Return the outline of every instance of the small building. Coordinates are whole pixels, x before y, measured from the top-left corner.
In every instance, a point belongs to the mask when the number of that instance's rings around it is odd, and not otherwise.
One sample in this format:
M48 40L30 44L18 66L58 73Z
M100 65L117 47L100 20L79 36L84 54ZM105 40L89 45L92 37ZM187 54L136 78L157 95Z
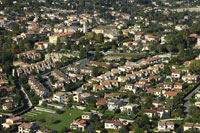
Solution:
M7 118L5 123L0 124L4 127L2 128L9 128L14 125L20 125L21 123L22 118L20 117L13 117L11 118Z
M135 110L139 108L139 105L137 104L126 104L128 105L122 106L120 108L121 112L133 112L131 111Z
M91 113L93 112L84 112L81 116L82 119L85 120L90 120L91 119L93 114Z
M79 130L83 132L86 130L87 124L86 126L86 121L84 120L79 119L74 121L70 124L70 129L75 130Z
M119 121L115 121L107 120L104 125L104 128L107 129L120 129L122 127L122 123Z
M158 124L158 131L161 132L169 132L174 130L174 122L164 121L159 121Z
M18 126L18 133L25 133L36 132L38 128L39 127L28 123L22 123L22 124Z
M180 70L178 69L172 69L171 72L171 78L174 79L180 79L182 75Z
M64 92L58 92L53 95L53 99L51 100L56 101L58 101L60 103L64 103L64 101L67 97L68 95Z
M189 130L193 130L192 129L194 125L193 123L186 122L183 126L183 130L184 132Z
M113 110L117 109L122 106L123 102L124 104L123 100L117 99L110 99L112 100L108 101L107 106L109 111L115 111Z

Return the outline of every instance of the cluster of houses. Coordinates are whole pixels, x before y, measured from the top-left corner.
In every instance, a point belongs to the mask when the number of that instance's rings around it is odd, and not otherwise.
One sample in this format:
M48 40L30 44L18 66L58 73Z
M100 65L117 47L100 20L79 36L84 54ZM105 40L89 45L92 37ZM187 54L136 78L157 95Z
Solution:
M2 104L1 106L3 110L13 109L17 107L18 107L18 103L14 102L12 101L14 101L13 98L14 96L12 92L13 91L13 87L10 84L10 80L9 82L8 76L5 72L4 74L3 71L2 67L0 67L0 93L4 94L4 96L0 98L0 100Z
M58 89L58 88L62 89L63 88L65 84L69 84L78 82L83 80L83 76L79 74L72 74L74 73L65 74L60 71L56 69L52 71L51 70L51 74L57 81L54 86Z
M36 77L32 76L31 75L28 81L29 87L30 85L31 91L32 89L35 93L36 94L41 97L46 97L49 93L49 92L44 86Z
M42 72L47 71L45 70L49 70L55 67L55 63L51 60L43 60L45 61L36 62L38 63L29 64L22 66L21 66L16 69L17 70L13 69L13 75L15 75L15 72L16 70L17 76L23 75L27 75L32 74L30 73L34 70L39 73Z
M18 54L17 53L17 57L23 59L33 60L41 58L41 54L40 53L35 51L36 50L33 50L25 52Z

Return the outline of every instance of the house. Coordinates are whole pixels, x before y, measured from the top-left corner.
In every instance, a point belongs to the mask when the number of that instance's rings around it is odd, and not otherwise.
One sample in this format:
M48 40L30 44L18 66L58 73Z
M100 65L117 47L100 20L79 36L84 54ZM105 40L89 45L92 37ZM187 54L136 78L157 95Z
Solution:
M167 132L175 130L174 129L174 122L166 121L159 121L158 124L158 131L161 132Z
M22 123L22 124L18 126L18 133L25 133L36 132L38 128L39 127L32 124L26 123Z
M135 94L138 90L138 89L134 87L134 84L126 84L124 88L123 86L121 89L123 91L131 91Z
M81 116L82 119L85 120L90 120L92 117L93 113L91 112L84 112Z
M182 92L182 91L184 87L184 83L182 83L176 82L175 84L174 82L174 87L172 89L176 91Z
M88 97L92 95L89 93L79 93L73 96L73 101L77 103L80 102L85 103L87 97L88 99Z
M67 71L73 72L76 73L80 72L80 67L78 66L70 65L67 67Z
M164 80L165 79L161 76L152 75L148 77L148 82L152 82L150 81L155 80L156 82L160 82Z
M6 103L2 105L2 109L5 110L12 109L18 107L18 104L12 103Z
M118 87L119 85L117 80L106 80L106 81L99 83L102 85L107 89L112 89L112 87Z
M190 83L194 83L198 81L199 80L199 76L197 75L185 75L187 76L182 76L182 80L185 82Z
M186 122L183 126L183 130L184 132L190 130L192 130L194 125L193 123Z
M107 99L119 99L120 97L120 93L105 93L104 98Z
M18 117L7 118L5 123L0 124L4 127L2 128L9 128L14 125L20 125L21 123L22 118L17 116Z
M60 103L64 103L65 99L69 96L64 92L58 92L53 95L53 99L51 100L56 101Z
M35 42L34 47L36 50L43 50L48 48L49 44L48 42Z
M173 87L173 83L167 82L166 83L162 83L158 84L158 88L166 90L171 90Z
M144 35L146 35L142 32L138 32L135 36L135 40L138 41L144 39Z
M34 76L30 76L30 77L28 81L29 86L30 84L31 90L32 90L38 95L41 97L46 97L47 96L49 92L48 91L43 85L43 84L38 81Z
M90 76L92 76L92 71L94 71L90 68L81 68L80 71L81 74L86 74Z
M144 79L140 80L133 85L137 88L145 89L149 87L150 85L151 84L146 81L148 80L142 80Z
M180 79L182 75L180 70L178 69L172 69L171 72L171 78L174 79Z
M93 85L93 91L96 92L101 91L107 89L102 85L101 85L95 84L97 85Z
M13 102L13 98L11 97L2 97L1 99L0 97L1 102L5 102L10 103L8 102Z
M51 36L49 36L49 43L56 44L57 44L58 40L60 39L61 40L69 38L73 36L74 32L69 32L67 33L55 34Z
M2 81L0 78L0 87L8 84L10 82L7 80L2 79Z
M121 128L122 128L122 123L119 121L115 121L107 120L104 125L104 128L107 129L117 129L117 130Z
M54 131L46 127L40 127L37 131L36 133L56 133L56 131Z
M176 92L170 91L166 91L166 93L165 91L163 95L167 98L172 98L178 95L178 93Z
M107 106L109 111L115 111L113 110L117 109L123 105L124 101L119 99L112 99L107 102Z
M7 80L7 74L5 73L0 73L0 80Z
M83 132L85 131L87 127L86 122L85 120L78 119L74 121L70 124L70 129L75 130L79 130Z
M127 76L121 76L119 77L118 78L118 82L125 82L129 80L129 77Z
M132 112L133 110L137 110L139 107L139 105L137 104L128 104L120 107L121 112Z
M40 53L35 51L36 50L33 50L25 52L18 54L17 53L17 57L23 59L33 60L41 58L41 54Z
M193 128L194 128L195 131L200 131L200 123L195 123Z
M148 89L147 92L148 93L152 94L156 96L161 96L162 94L162 90L160 89Z
M152 103L155 108L160 108L164 107L163 103L158 102L154 102Z
M107 104L107 100L105 99L99 99L96 103L96 105L98 108L103 105L103 106Z
M156 116L156 115L161 118L163 116L164 112L164 110L160 110L148 109L144 109L143 113L147 115L147 116L151 118Z
M125 42L124 41L123 46L130 47L131 46L133 42L129 41L130 42Z
M58 81L62 82L65 81L65 80L67 77L65 74L60 71L56 69L52 71L51 70L51 75L55 77Z
M109 64L102 62L97 62L94 61L90 62L91 67L92 66L99 67L109 68L111 66Z
M195 133L195 131L198 132L200 131L200 124L198 123L194 123L186 122L183 126L184 133L185 131L189 131L193 130Z

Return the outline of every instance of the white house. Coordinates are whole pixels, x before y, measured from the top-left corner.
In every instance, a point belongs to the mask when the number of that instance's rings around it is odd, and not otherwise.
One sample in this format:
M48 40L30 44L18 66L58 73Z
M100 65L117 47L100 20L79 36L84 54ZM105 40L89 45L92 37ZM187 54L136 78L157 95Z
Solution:
M119 121L115 121L107 120L104 125L105 129L120 129L122 127L122 123Z
M164 131L163 132L171 131L174 130L174 123L172 122L163 121L159 121L158 124L158 131L160 132Z
M58 92L53 95L53 99L51 100L56 101L58 101L60 103L64 103L64 99L66 99L68 95L66 93L62 92Z
M121 112L131 112L139 107L139 105L137 104L128 104L124 106L121 106L120 108Z

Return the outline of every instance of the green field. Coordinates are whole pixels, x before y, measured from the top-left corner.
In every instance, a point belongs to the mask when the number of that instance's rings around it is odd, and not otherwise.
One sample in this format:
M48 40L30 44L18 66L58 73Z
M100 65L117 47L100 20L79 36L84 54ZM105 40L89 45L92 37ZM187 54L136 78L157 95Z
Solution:
M76 109L68 109L62 114L56 114L55 116L48 118L50 119L43 123L38 124L41 126L45 126L49 128L57 131L61 131L64 127L69 127L71 123L72 122L83 113L83 111Z
M44 112L33 110L35 111L31 111L21 116L24 117L22 118L32 121L37 121L41 119L45 118L50 115L52 114L50 113Z

